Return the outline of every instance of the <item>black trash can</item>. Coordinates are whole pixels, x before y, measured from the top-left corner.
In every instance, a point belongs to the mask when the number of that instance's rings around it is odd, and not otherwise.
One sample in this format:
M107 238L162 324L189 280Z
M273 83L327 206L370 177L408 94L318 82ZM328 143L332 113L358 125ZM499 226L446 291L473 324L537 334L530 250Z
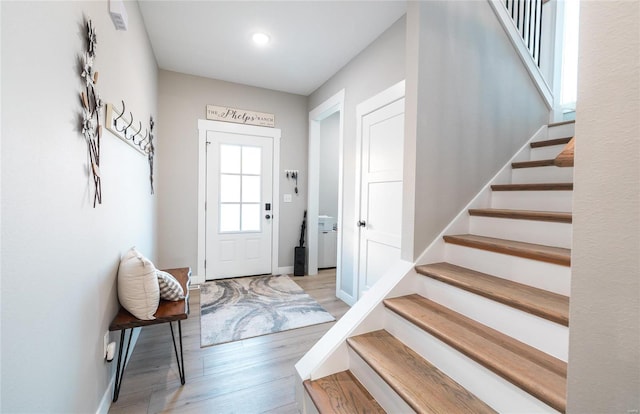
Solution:
M294 276L305 276L306 252L306 247L295 247L294 264Z

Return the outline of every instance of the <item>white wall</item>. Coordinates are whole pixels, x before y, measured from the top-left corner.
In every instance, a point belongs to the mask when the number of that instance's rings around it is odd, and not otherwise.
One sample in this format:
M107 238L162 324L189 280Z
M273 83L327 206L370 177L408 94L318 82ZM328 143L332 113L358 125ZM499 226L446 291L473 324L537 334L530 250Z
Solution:
M319 192L319 214L333 217L336 224L337 222L338 211L339 159L339 128L340 114L337 112L320 122L320 169Z
M279 177L281 194L288 193L293 195L293 203L283 203L280 195L280 223L279 266L293 266L294 247L298 245L300 227L306 206L307 156L307 136L308 124L307 97L161 70L159 74L159 112L158 127L160 144L165 151L158 154L159 161L157 194L158 198L158 247L159 263L164 267L187 266L197 269L197 210L198 188L198 139L197 120L206 118L206 104L226 106L275 114L275 127L282 130L280 161L281 172ZM284 169L299 169L298 196L295 195L293 181L285 179Z
M344 126L343 203L343 240L342 271L342 290L352 295L353 277L353 257L357 219L354 214L356 202L354 198L355 188L356 105L404 79L405 61L405 19L403 16L362 52L324 84L309 96L308 110L315 108L339 91L345 88Z
M1 268L2 272L2 407L1 412L95 412L107 388L114 365L103 362L103 335L117 310L116 274L121 253L134 244L151 258L155 257L155 198L150 196L147 159L105 130L102 142L101 172L103 183L103 204L92 209L92 191L87 168L87 147L79 129L81 78L77 59L85 49L83 15L93 18L98 40L95 68L99 71L98 89L105 101L114 102L124 99L134 115L144 121L156 111L157 68L137 5L126 1L129 23L128 32L116 32L110 19L106 2L21 2L1 2L2 58L2 230Z
M488 2L484 1L429 1L410 4L408 11L408 50L413 54L408 57L407 82L405 157L405 182L410 184L415 176L415 187L405 186L411 197L405 197L403 229L407 234L414 230L412 241L403 239L403 258L416 259L442 230L541 125L546 124L549 114L543 100Z
M571 328L569 357L567 413L636 413L640 408L640 120L640 3L623 1L597 2L581 2L574 182L572 273L570 314Z

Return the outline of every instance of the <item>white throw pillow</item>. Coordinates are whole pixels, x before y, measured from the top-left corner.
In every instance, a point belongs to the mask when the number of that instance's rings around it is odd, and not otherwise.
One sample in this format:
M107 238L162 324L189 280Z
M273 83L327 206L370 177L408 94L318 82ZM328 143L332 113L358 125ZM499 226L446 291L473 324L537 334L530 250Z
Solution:
M164 300L173 301L177 301L185 299L185 294L184 290L180 284L170 273L159 270L157 270L157 276L160 292L160 298Z
M143 320L151 320L155 319L154 315L157 310L159 302L159 288L155 265L133 247L122 257L118 272L118 294L121 305L128 311L137 318Z

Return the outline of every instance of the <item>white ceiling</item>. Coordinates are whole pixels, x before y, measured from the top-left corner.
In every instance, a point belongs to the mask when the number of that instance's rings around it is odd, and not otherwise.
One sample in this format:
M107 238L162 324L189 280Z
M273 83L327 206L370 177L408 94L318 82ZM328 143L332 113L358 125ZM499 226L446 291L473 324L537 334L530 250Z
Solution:
M177 1L162 1L142 0L139 4L151 43L160 68L178 72L304 95L308 95L320 86L404 14L406 10L406 1L375 1L371 0L349 1ZM255 47L250 38L257 30L271 35L271 42L265 47Z

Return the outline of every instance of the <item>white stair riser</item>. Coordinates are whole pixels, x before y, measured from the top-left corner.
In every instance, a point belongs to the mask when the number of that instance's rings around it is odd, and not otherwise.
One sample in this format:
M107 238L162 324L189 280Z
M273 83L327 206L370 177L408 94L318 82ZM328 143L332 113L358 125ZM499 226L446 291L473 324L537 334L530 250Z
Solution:
M531 148L529 160L530 159L531 161L538 160L555 159L561 152L566 144L558 145L547 146L543 147Z
M512 183L515 184L540 183L568 183L573 182L573 168L571 167L543 166L545 167L519 168L512 169Z
M470 222L469 233L478 235L545 245L567 248L571 248L572 236L572 223L565 223L538 221L500 218L477 216L470 216Z
M349 348L349 358L350 370L354 375L362 384L384 410L389 413L412 413L416 412L388 385L353 349Z
M569 331L567 327L530 314L500 303L425 276L423 276L417 293L422 296L514 338L566 362L568 357L568 339Z
M494 409L499 412L510 413L543 413L556 412L555 410L491 371L482 366L441 341L422 330L391 311L387 311L385 323L386 330L454 380Z
M498 253L447 243L445 247L445 261L449 263L517 282L564 295L569 296L570 292L571 269L569 267Z
M548 128L548 139L552 139L569 137L573 137L575 133L575 123L569 123L567 124L561 125Z
M572 211L572 191L492 191L491 205L493 208L504 209L521 209L530 210L549 211L568 212Z

